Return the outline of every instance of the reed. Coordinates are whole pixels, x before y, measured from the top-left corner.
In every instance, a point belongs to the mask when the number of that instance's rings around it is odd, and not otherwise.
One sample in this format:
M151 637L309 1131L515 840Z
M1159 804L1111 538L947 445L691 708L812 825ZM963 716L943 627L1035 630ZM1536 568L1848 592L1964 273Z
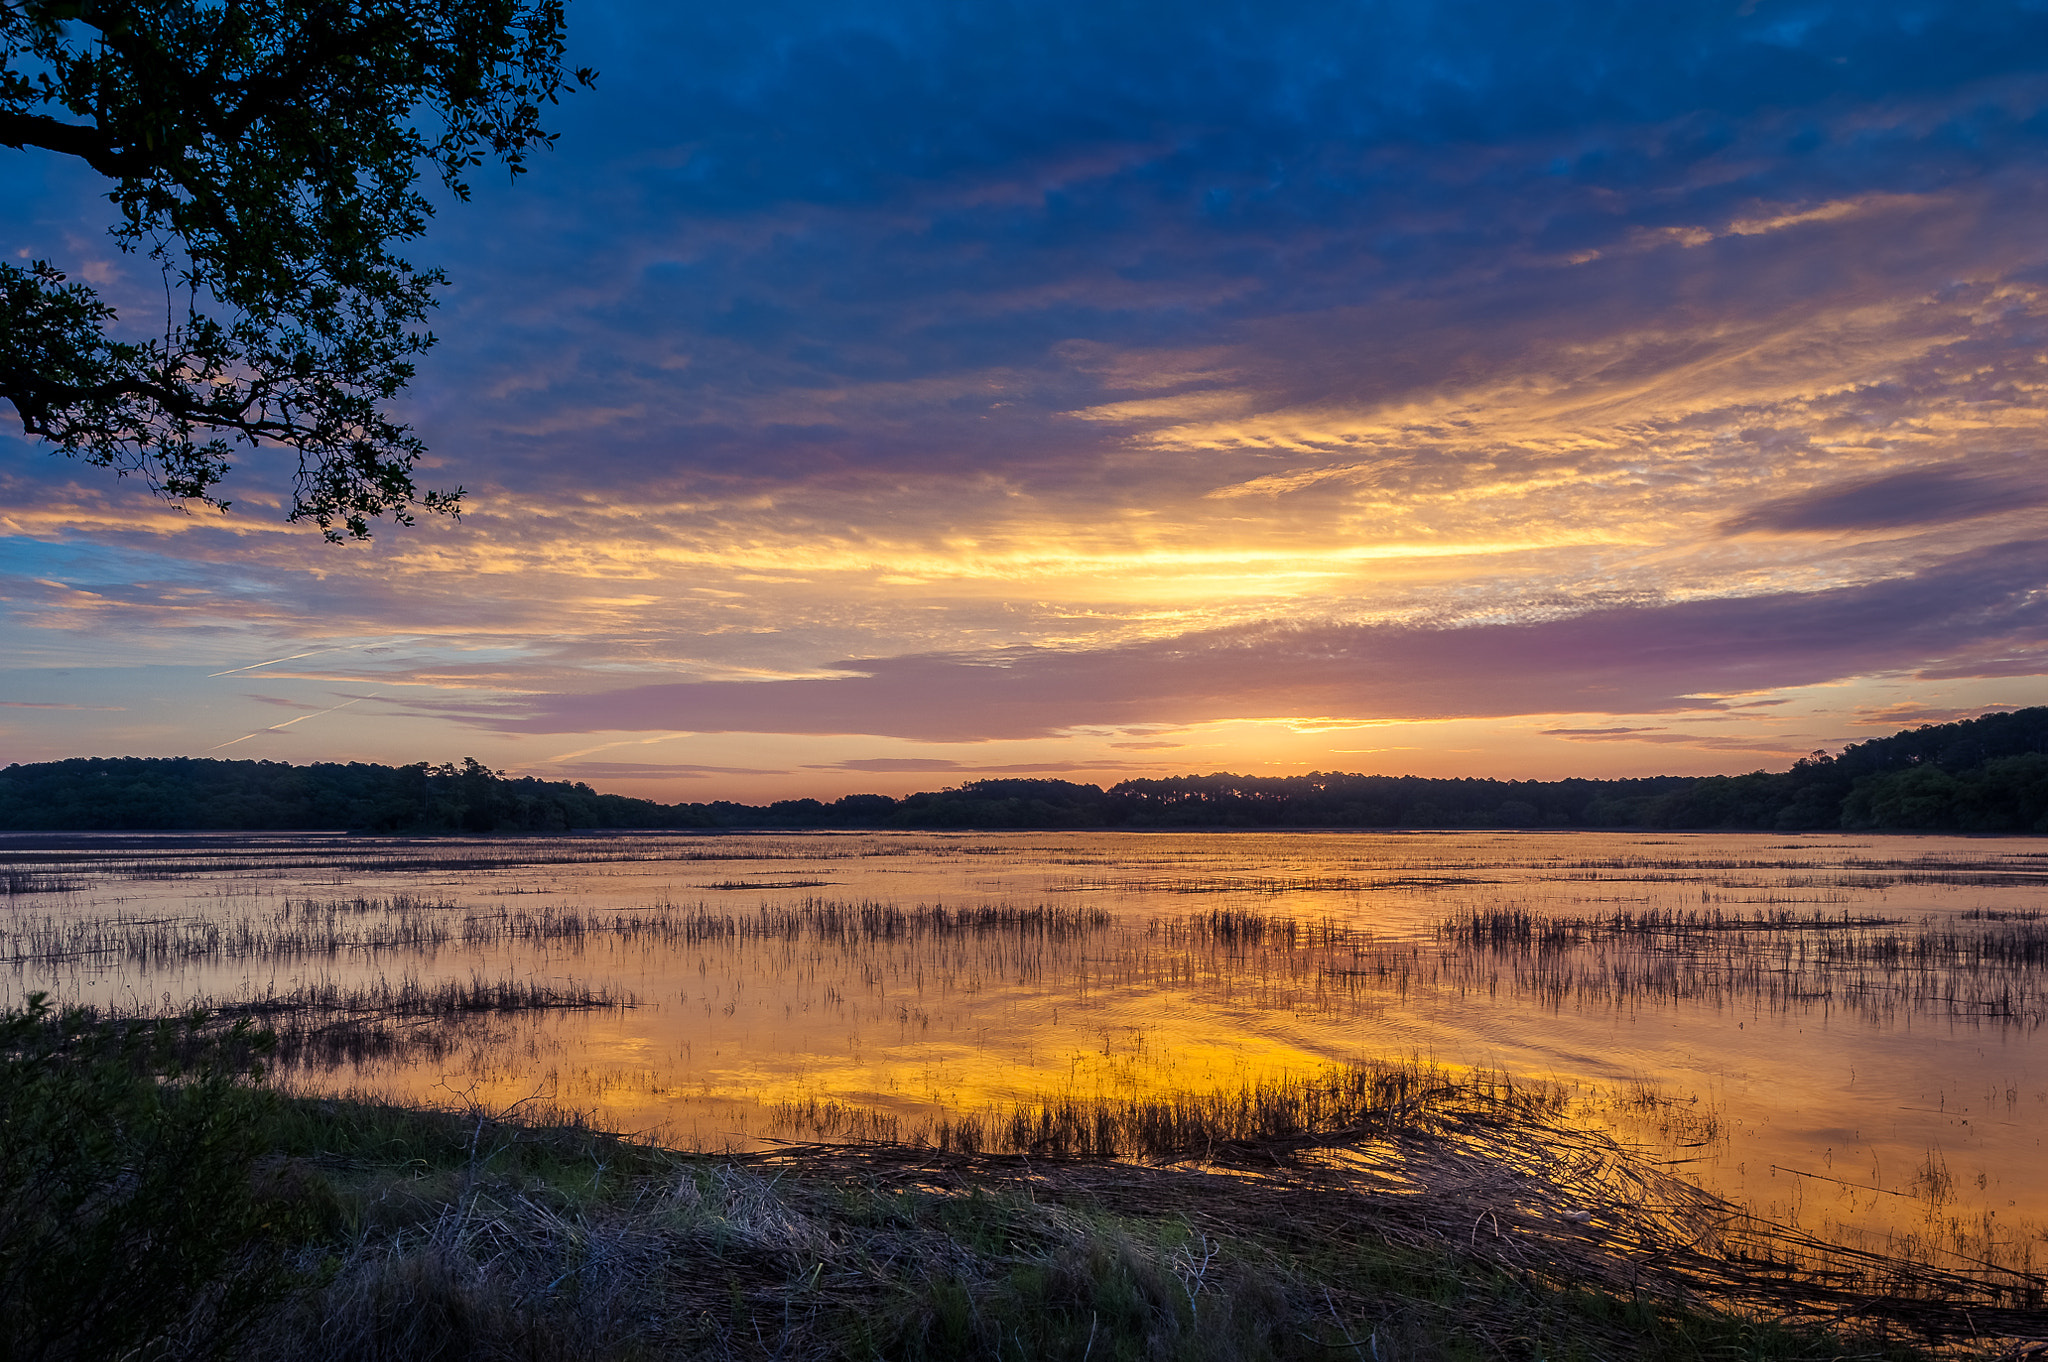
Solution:
M1592 918L1552 916L1505 908L1463 913L1438 925L1437 938L1451 949L1432 980L1446 983L1498 976L1503 965L1514 988L1559 1007L1569 1002L1744 1002L1773 1008L1837 1006L1887 1022L1906 1015L1938 1015L1979 1022L2039 1024L2048 1019L2048 922L2022 915L1926 921L1907 929L1895 918L1831 913L1617 912Z
M376 899L286 900L266 913L177 918L47 914L0 919L0 960L26 968L65 962L122 962L148 971L204 962L286 963L399 955L429 960L445 949L481 950L523 944L581 947L600 940L647 949L767 941L844 945L982 936L1061 941L1100 931L1112 918L1100 909L1054 906L916 904L909 907L873 900L802 899L792 903L764 903L750 913L660 902L640 910L604 912L564 908L478 910L450 900L396 896Z
M9 897L31 894L69 892L80 888L82 883L79 879L42 874L36 872L9 868L0 870L0 893Z
M346 983L332 980L306 981L286 991L193 999L180 1015L202 1019L205 1035L225 1034L237 1028L270 1036L269 1061L285 1070L328 1071L373 1060L435 1061L472 1047L481 1037L475 1028L496 1018L521 1014L623 1010L641 1005L635 994L606 985L477 976L426 982L408 974L395 983L386 977ZM157 1009L73 1009L82 1019L130 1027L150 1022Z
M784 1102L771 1110L773 1129L820 1138L844 1138L902 1144L946 1153L1131 1160L1154 1163L1217 1159L1250 1149L1307 1148L1429 1128L1455 1117L1512 1121L1559 1115L1570 1097L1559 1085L1518 1083L1504 1075L1480 1072L1458 1077L1434 1066L1415 1064L1350 1064L1305 1075L1284 1075L1232 1089L1175 1091L1130 1098L1047 1096L980 1113L945 1114L911 1121L828 1101Z

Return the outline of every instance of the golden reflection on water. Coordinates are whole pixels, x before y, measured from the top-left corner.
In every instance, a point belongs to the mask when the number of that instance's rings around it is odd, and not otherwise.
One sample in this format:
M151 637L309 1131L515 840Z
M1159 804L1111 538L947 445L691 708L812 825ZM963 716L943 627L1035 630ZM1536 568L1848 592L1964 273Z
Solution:
M1346 1060L1416 1058L1580 1085L1586 1113L1759 1212L1818 1231L1914 1234L2015 1259L2035 1254L2048 1213L2048 1071L2042 1052L2048 859L2034 840L1769 835L972 833L652 836L420 841L326 838L0 838L0 862L56 886L10 897L0 912L8 1002L33 989L129 1011L324 996L322 1017L380 1033L382 1045L307 1047L287 1075L300 1087L505 1108L526 1100L593 1113L599 1123L705 1148L804 1134L777 1111L829 1103L916 1123L1056 1095L1120 1097L1237 1085ZM1456 921L1534 924L1529 937L1444 934ZM522 1012L477 1002L491 989L546 1003ZM1632 924L1567 939L1542 923ZM1688 915L1700 931L1637 930ZM443 999L394 1018L394 998Z

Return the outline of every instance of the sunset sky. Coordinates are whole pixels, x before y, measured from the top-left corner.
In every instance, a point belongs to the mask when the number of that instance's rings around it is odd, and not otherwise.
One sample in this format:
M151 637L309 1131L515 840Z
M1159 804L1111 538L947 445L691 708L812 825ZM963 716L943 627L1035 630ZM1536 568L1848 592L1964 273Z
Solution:
M560 140L515 187L489 174L405 253L453 279L404 412L433 449L424 484L468 488L467 514L339 548L281 520L285 457L246 457L227 483L231 513L185 512L23 440L11 409L0 422L0 762L122 754L402 762L458 758L670 801L912 791L1005 773L1098 782L1172 773L1346 771L1543 778L1778 769L1805 752L2048 696L2048 0L1285 3L571 3L571 62L602 73L555 114ZM163 308L161 281L113 248L101 183L61 157L0 149L0 242L95 281L133 317Z

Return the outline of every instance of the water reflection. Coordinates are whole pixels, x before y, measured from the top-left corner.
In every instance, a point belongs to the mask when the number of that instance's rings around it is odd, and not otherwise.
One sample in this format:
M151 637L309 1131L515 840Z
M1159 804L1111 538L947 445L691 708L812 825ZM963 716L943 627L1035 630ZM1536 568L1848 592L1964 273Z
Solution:
M2048 1204L2048 1076L2042 1063L2048 860L2032 840L1578 834L978 834L654 836L426 841L327 837L15 837L0 842L9 893L0 912L0 981L12 1002L33 988L127 1012L226 1007L277 1027L294 1082L313 1088L508 1104L537 1093L615 1126L712 1147L790 1133L802 1110L871 1113L903 1129L1055 1096L1084 1100L1233 1087L1346 1060L1416 1057L1579 1085L1592 1118L1652 1143L1659 1157L1768 1214L1813 1228L1914 1235L2018 1261L2035 1250Z

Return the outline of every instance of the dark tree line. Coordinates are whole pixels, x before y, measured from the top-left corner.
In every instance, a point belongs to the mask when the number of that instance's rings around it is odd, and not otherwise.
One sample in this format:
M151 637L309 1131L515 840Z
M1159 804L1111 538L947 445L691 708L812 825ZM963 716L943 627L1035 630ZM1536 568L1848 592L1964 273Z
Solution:
M2048 833L2048 706L1912 730L1801 759L1789 771L1714 777L1656 777L1614 780L1505 781L1319 773L1288 777L1195 775L1125 781L1108 789L1054 779L990 779L900 798L872 794L749 805L725 801L672 804L599 793L580 783L508 777L471 760L448 765L291 764L190 758L81 758L0 768L0 830L346 830L393 833L505 833L608 829L886 828L1539 827L1795 830L1844 829Z

